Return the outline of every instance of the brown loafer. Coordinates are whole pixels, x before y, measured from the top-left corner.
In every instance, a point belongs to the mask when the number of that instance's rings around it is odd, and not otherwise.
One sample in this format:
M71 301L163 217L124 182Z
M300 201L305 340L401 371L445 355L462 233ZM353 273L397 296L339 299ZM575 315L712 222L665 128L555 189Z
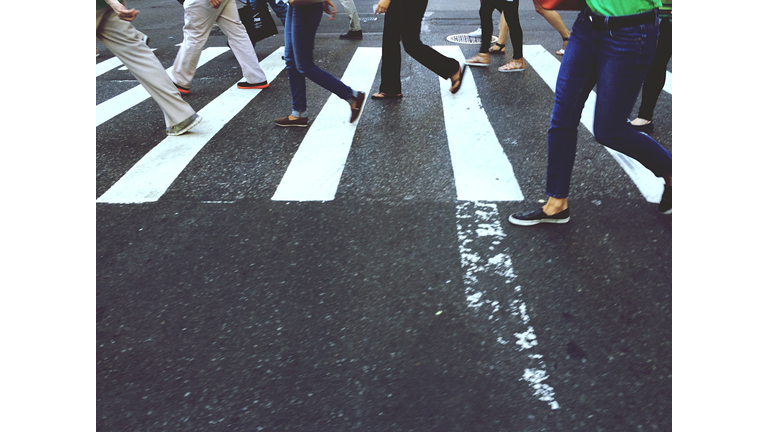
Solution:
M354 123L357 118L359 117L363 104L365 100L366 93L359 90L356 100L351 105L351 114L350 123Z

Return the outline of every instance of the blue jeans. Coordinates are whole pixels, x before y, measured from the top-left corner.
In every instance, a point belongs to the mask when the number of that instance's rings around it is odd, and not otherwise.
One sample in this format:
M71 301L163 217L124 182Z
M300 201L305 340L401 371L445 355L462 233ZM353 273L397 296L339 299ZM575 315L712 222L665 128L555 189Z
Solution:
M593 87L597 86L597 92L594 126L594 138L601 144L635 159L658 177L672 175L672 155L652 138L633 129L628 121L644 79L653 60L658 36L658 21L612 30L597 30L592 27L589 16L592 12L587 8L578 17L573 27L568 46L560 67L556 84L555 99L548 136L547 195L556 198L564 198L568 196L576 151L577 129L585 102Z
M334 76L315 65L313 59L313 54L315 35L323 14L323 3L316 3L297 7L289 6L285 26L285 59L292 96L292 105L294 112L305 113L307 108L305 77L347 101L354 100L354 91Z
M268 2L272 8L276 15L281 21L284 26L286 22L286 16L288 5L286 4L280 3L275 0L268 0Z

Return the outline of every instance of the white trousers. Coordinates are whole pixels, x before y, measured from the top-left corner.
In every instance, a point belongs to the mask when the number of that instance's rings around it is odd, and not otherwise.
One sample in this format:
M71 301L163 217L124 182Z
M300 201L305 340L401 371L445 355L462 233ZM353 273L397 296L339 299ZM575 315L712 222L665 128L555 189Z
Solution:
M194 114L194 109L184 101L160 62L143 40L144 35L133 27L129 22L119 19L117 15L110 7L96 9L96 36L128 69L147 91L163 111L167 128L182 122Z
M185 24L183 28L184 39L173 65L172 76L175 83L183 87L189 88L195 73L200 55L206 43L214 23L218 25L226 35L231 49L241 68L246 81L253 84L266 81L266 76L260 65L252 44L245 28L239 18L235 0L222 0L219 8L214 8L210 5L209 0L185 0L184 5L184 11Z
M356 6L353 0L338 0L344 8L350 20L350 30L355 31L361 30L360 20L357 11Z

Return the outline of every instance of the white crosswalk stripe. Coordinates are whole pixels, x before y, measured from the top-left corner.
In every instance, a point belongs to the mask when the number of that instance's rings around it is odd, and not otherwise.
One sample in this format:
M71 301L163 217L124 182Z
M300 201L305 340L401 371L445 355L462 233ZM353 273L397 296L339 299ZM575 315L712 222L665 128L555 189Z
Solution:
M348 103L332 94L312 124L290 164L272 199L278 201L324 201L333 200L349 153L358 121L349 124L350 109ZM364 91L369 95L372 84L378 69L381 53L381 48L358 48L341 80L354 90Z
M236 84L199 111L204 120L190 132L182 136L169 136L150 151L117 182L96 201L103 203L140 203L157 201L193 158L213 137L223 127L263 90L248 90L238 89ZM285 63L281 58L283 51L282 46L260 63L270 82L284 69Z
M452 95L449 90L451 81L441 79L441 92L446 130L454 173L458 199L474 201L520 201L524 198L510 163L505 154L482 106L470 68L467 68L461 90ZM456 46L436 46L436 50L449 57L455 58L463 64L465 60L461 50Z
M635 160L623 154L608 148L604 147L626 172L648 202L659 203L663 189L663 179L655 177L653 173ZM555 91L560 62L556 59L540 45L525 45L524 49L526 61L533 67L554 93ZM593 135L594 118L596 94L593 90L587 100L582 113L581 122Z
M150 96L143 86L139 85L96 106L96 127L127 110L149 98ZM198 68L230 49L226 47L209 47L202 51L198 64ZM166 72L170 73L171 68L167 68Z
M439 79L446 134L454 176L457 199L469 201L520 201L524 198L513 169L483 108L471 70L467 69L462 88L456 95L449 92L450 80ZM233 86L199 112L205 120L190 133L180 137L168 137L149 152L116 183L96 201L102 203L131 203L152 202L160 198L194 157L217 132L262 91L240 91ZM311 125L271 198L277 201L329 201L335 198L359 122L350 123L348 103L332 94ZM360 47L356 51L341 80L352 88L370 94L381 57L381 48ZM622 154L606 148L649 202L659 202L663 182L636 161ZM560 61L539 45L525 45L526 61L554 92ZM97 105L97 126L150 97L141 85ZM281 47L261 62L269 81L273 81L285 67ZM595 97L594 90L587 101L581 120L585 127L592 133ZM203 51L199 66L230 49L225 47L212 47ZM465 58L458 46L436 46L437 50L462 62ZM121 64L110 59L100 63L104 71L113 69ZM668 73L666 90L671 93L671 74Z
M96 64L96 77L99 77L101 75L122 65L122 63L119 58L115 57L111 58L103 61Z

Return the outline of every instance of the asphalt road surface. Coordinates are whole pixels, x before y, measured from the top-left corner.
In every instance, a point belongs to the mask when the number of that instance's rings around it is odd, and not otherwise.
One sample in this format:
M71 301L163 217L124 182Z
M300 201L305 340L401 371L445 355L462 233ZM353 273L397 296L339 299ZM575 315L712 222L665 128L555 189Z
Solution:
M283 30L255 46L262 65L274 77L264 91L231 89L243 76L221 30L213 30L187 100L204 119L190 134L166 140L162 112L153 100L134 97L138 83L100 42L96 82L96 425L98 431L670 431L672 427L672 217L655 211L662 185L633 161L611 153L594 140L588 120L581 127L571 197L572 220L566 225L519 227L507 223L509 213L536 208L545 199L546 141L561 39L527 0L520 4L527 70L508 75L496 71L506 60L493 56L491 68L475 68L455 98L446 91L447 83L404 54L402 69L404 99L396 101L367 100L359 120L351 126L337 97L311 82L307 86L311 128L276 128L272 120L290 113L290 90L281 55ZM335 20L322 19L314 50L317 64L369 94L377 90L383 16L372 15L373 0L356 1L365 37L357 42L337 38L349 28L342 6ZM457 58L473 56L480 45L446 40L479 28L478 2L430 1L421 40ZM150 37L149 44L165 68L171 66L182 40L183 10L175 0L132 0L127 4L142 11L133 25ZM672 151L672 64L667 87L658 100L653 138ZM577 13L561 13L569 29Z

